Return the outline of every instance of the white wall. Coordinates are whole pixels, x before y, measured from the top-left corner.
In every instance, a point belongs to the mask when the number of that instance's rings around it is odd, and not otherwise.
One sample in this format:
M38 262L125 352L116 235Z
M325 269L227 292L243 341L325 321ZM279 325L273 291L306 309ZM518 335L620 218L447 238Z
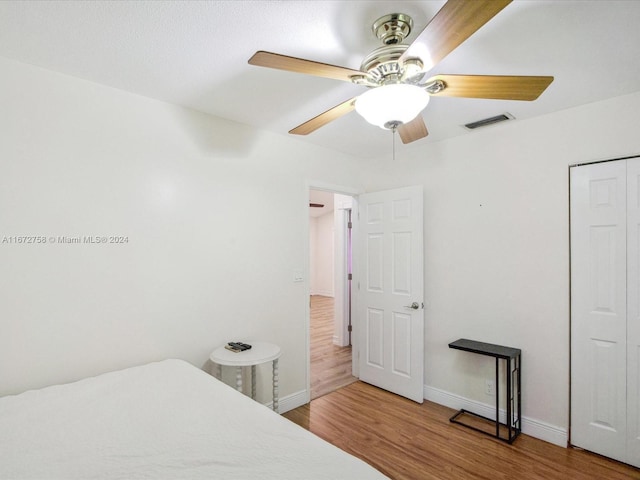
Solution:
M569 408L569 251L568 228L568 165L640 153L640 137L637 130L640 108L639 93L576 108L534 119L498 125L451 140L397 151L395 164L387 158L377 160L375 167L367 171L366 189L370 191L421 183L425 192L425 375L426 391L436 397L451 394L488 404L495 400L484 393L484 380L493 377L493 361L472 354L448 349L448 343L462 337L521 348L523 352L523 415L561 430L567 429Z
M333 211L317 217L310 217L310 221L314 227L310 227L311 243L311 290L310 288L311 295L319 295L333 297L334 293L334 223Z
M568 164L640 154L640 137L637 133L640 93L580 107L535 119L494 126L449 141L400 148L395 163L379 158L366 173L349 157L149 99L36 68L0 59L0 236L126 235L130 242L122 245L0 245L0 394L16 392L167 357L178 357L205 367L210 350L230 339L275 341L282 346L281 391L283 397L306 388L304 319L308 301L305 283L292 282L294 269L306 269L308 184L315 182L358 188L362 180L369 191L419 183L425 188L426 388L491 404L484 394L484 379L492 376L492 363L446 348L449 342L463 336L523 348L523 415L562 429L568 426L569 337Z
M283 397L306 389L305 313L308 306L307 283L293 283L294 269L307 269L308 184L313 181L358 188L358 169L351 158L310 146L289 137L271 134L135 95L0 58L0 236L41 235L45 237L123 235L129 243L117 245L62 244L26 245L0 244L0 395L62 382L167 357L179 357L205 368L210 350L230 340L271 341L282 345L280 384ZM261 400L270 400L267 388Z

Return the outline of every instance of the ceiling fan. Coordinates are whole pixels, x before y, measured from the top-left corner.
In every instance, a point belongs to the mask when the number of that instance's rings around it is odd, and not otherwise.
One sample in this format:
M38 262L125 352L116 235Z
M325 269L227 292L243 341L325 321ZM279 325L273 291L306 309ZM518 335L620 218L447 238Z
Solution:
M373 25L373 32L385 44L366 56L359 70L258 50L249 60L249 64L345 81L369 87L367 92L339 104L291 130L291 134L306 135L355 109L361 115L370 123L399 132L402 142L406 144L427 136L428 132L420 112L426 107L430 96L445 96L490 99L517 100L535 100L553 80L553 76L440 75L425 78L426 73L510 3L513 0L449 0L410 45L401 43L411 32L413 22L410 16L398 13L382 16Z

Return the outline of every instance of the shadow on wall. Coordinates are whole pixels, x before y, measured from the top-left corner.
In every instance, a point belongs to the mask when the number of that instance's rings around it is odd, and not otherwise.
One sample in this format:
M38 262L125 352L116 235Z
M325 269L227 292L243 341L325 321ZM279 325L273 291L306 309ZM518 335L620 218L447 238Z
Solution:
M204 153L243 158L248 156L257 140L259 131L251 127L207 114L186 108L181 108L181 123L180 127L187 137L191 138L198 151Z

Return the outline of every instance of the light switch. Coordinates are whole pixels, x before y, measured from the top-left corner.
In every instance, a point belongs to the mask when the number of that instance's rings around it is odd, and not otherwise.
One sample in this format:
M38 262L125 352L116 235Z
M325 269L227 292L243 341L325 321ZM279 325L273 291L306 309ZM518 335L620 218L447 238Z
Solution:
M294 269L293 274L293 281L296 282L302 282L304 281L304 277L303 272L301 269Z

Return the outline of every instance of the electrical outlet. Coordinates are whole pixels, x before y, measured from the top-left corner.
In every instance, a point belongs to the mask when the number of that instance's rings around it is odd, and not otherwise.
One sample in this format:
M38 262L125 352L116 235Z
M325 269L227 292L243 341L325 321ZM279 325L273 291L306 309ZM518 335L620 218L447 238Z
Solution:
M485 380L485 394L490 396L494 396L495 394L495 390L494 381L492 380L487 380L489 379Z

